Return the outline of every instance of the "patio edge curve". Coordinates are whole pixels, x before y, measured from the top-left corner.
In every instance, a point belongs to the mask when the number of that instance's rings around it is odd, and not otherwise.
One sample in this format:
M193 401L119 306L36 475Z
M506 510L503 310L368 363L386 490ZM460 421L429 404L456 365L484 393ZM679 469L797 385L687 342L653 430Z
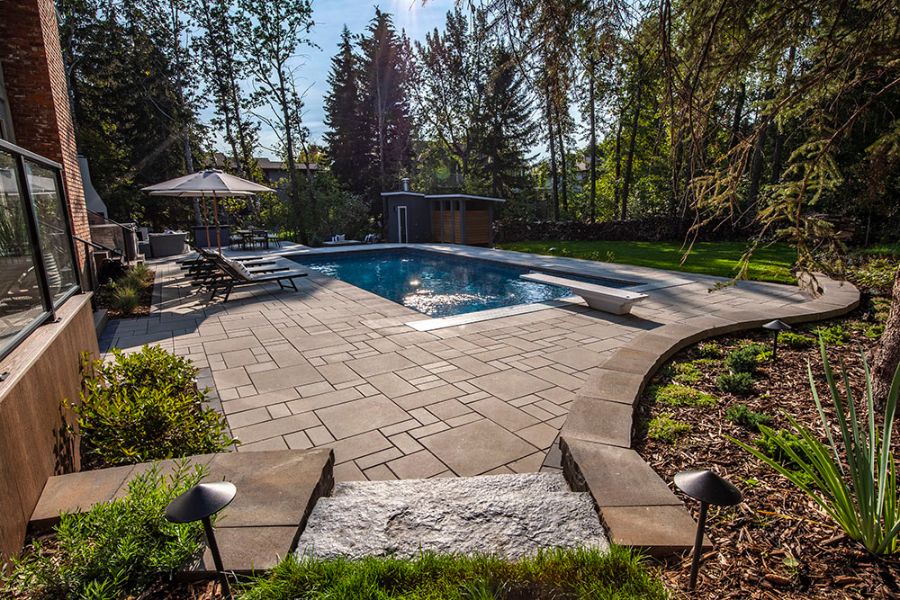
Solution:
M822 274L814 274L819 295L801 303L787 303L772 310L736 310L693 318L640 334L627 346L616 351L585 384L578 393L561 431L559 442L563 457L563 472L572 490L590 492L613 543L638 548L656 557L682 553L693 546L696 525L680 499L672 492L668 485L631 446L635 411L646 385L658 369L677 352L704 339L756 328L773 319L779 319L791 324L835 318L854 310L860 303L860 292L851 283L834 280ZM705 538L703 547L712 546Z

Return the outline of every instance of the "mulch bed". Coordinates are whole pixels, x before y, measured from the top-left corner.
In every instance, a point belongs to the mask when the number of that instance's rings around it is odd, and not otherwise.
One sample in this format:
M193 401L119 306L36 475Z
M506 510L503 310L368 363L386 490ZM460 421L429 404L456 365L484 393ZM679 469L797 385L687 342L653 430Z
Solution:
M706 531L715 548L704 556L695 598L900 598L900 558L876 558L867 553L862 545L847 538L809 498L787 480L727 439L728 435L752 445L758 434L726 420L727 407L742 402L753 410L771 415L773 429L791 428L783 413L789 413L806 426L822 433L807 379L807 360L811 364L826 413L832 418L818 347L796 350L780 347L776 361L763 363L755 376L755 389L751 395L740 397L721 392L716 388L716 376L725 369L721 361L704 366L701 381L687 385L720 398L713 407L676 407L655 403L647 392L639 408L639 441L635 448L668 483L678 471L693 468L711 468L734 483L744 494L744 503L730 509L710 509ZM877 341L867 338L860 329L848 328L850 343L828 349L833 370L837 373L842 362L846 365L857 400L863 399L864 377L860 350L869 354ZM645 438L648 419L662 413L672 413L675 419L691 424L691 430L672 443ZM687 590L690 556L664 564L660 574L674 590ZM716 340L725 352L751 340L771 345L771 337L763 332L721 338ZM861 309L846 318L818 325L847 324L873 317ZM672 359L675 363L699 357L695 346ZM695 519L698 515L699 503L682 496ZM900 456L900 436L894 431L894 456ZM664 375L658 377L657 383L667 383Z
M140 299L140 304L130 313L126 314L116 309L111 307L110 296L111 290L108 284L103 284L98 290L96 295L98 308L106 308L108 319L125 319L149 316L151 310L154 285L150 285L142 289Z

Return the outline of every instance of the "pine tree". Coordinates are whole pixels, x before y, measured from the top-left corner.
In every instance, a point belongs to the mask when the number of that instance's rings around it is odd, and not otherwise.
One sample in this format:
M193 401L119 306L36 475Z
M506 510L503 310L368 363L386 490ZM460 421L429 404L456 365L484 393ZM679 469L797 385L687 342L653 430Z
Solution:
M483 125L483 135L478 144L480 154L478 162L480 174L489 182L491 194L500 197L510 197L525 187L525 174L528 164L527 150L534 141L531 102L523 79L508 49L501 47L494 52L493 64L485 94L484 109L479 120Z
M374 177L370 178L369 197L375 199L378 192L395 187L397 179L410 168L412 153L412 138L413 124L407 90L412 58L408 40L396 33L390 15L376 8L376 13L360 43L362 58L361 73L363 138L370 146L370 158ZM375 202L375 213L381 212L380 202Z
M334 175L348 190L361 195L367 191L367 178L372 174L368 172L367 146L363 124L360 83L360 62L354 51L353 40L349 29L345 26L341 36L338 53L332 58L332 66L328 81L330 91L324 100L325 124L329 129L324 136L331 162L331 170Z

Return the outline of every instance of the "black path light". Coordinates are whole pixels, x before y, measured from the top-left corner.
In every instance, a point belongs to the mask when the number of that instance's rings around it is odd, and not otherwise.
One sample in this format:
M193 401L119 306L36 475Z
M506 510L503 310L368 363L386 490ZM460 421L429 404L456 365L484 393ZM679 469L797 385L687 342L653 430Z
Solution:
M221 585L223 594L227 598L231 598L230 589L212 527L210 518L231 503L236 494L236 486L229 482L200 483L177 497L166 507L165 516L168 521L175 523L188 523L202 520L207 541Z
M708 505L731 506L738 504L742 501L742 494L735 486L710 470L688 470L677 473L674 477L675 486L688 496L700 501L700 512L692 559L689 588L692 592L695 587L698 573Z
M776 359L777 355L778 337L780 332L792 329L792 327L780 320L773 320L763 325L762 327L767 330L772 331L774 335L773 340L773 350L772 357L773 363Z

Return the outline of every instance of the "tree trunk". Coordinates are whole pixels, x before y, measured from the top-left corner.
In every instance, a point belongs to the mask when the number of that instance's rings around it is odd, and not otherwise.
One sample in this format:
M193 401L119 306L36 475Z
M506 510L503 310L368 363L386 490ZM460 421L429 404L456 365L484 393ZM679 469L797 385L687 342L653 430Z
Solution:
M874 353L872 374L873 378L873 391L875 399L879 406L883 406L887 398L894 375L900 365L900 267L898 267L893 286L891 307L884 331L879 344Z
M558 145L560 164L560 174L562 197L562 205L563 209L567 214L569 209L568 202L567 175L567 170L564 140L562 129L562 120L559 105L554 103L556 113L557 123L556 132L558 140Z
M621 156L621 137L625 115L624 108L619 118L616 130L616 136L614 156L615 168L615 173L613 189L614 197L614 206L620 220L624 219L621 210L620 198Z
M552 193L554 220L559 221L559 205L558 178L554 132L553 127L553 114L549 86L547 86L547 119L548 135L550 150Z
M595 77L596 59L592 56L590 62L589 103L589 117L590 137L589 141L590 161L590 212L590 222L594 223L596 219L596 128L595 95Z
M641 96L642 92L641 77L641 68L639 62L638 69L638 79L635 94L634 110L631 128L628 155L626 161L621 198L621 215L623 220L627 219L627 215L628 201L633 170L633 162L636 144L636 138L638 130L641 107Z
M730 140L728 145L729 149L734 147L738 140L738 136L740 132L740 127L743 116L743 107L746 95L746 87L744 82L741 82L738 92L731 130Z

